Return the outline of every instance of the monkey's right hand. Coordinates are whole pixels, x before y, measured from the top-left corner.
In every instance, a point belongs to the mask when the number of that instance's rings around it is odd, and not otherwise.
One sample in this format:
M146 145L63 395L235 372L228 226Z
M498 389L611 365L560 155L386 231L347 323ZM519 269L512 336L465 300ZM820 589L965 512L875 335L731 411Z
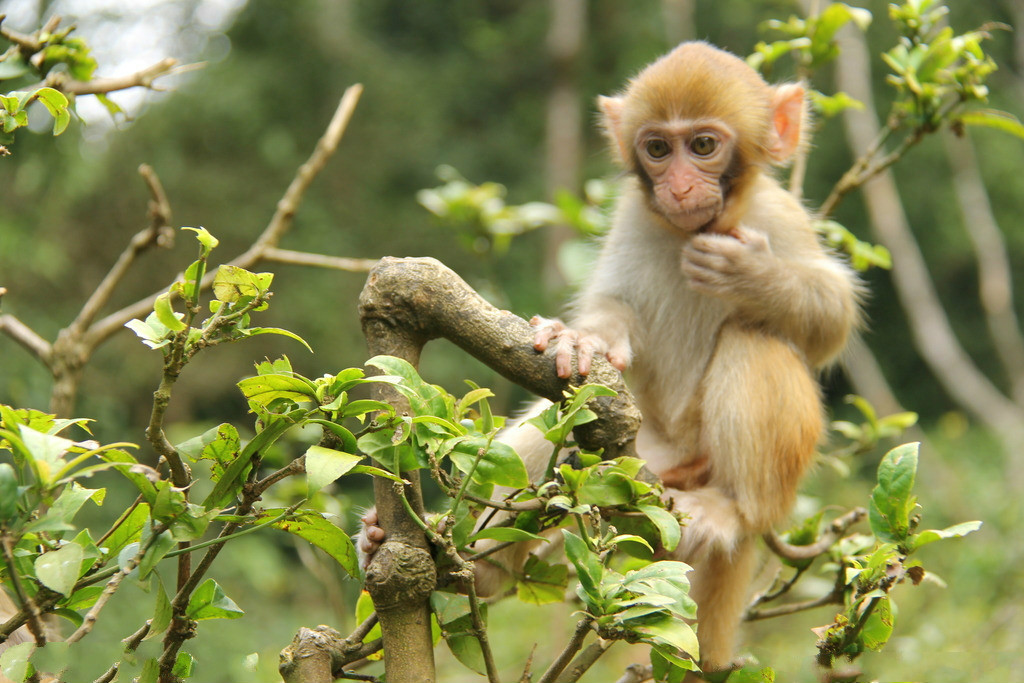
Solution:
M577 359L577 367L579 374L585 376L589 374L594 356L605 356L612 365L621 372L627 367L629 355L628 342L624 344L611 344L602 337L593 333L585 333L567 326L560 320L535 316L529 321L536 329L534 348L538 351L545 351L554 339L555 345L555 356L557 376L566 380L572 376L572 355L575 348Z
M378 516L375 508L370 508L361 518L362 526L357 538L357 548L360 560L360 566L365 570L375 554L386 538L386 531L379 526Z

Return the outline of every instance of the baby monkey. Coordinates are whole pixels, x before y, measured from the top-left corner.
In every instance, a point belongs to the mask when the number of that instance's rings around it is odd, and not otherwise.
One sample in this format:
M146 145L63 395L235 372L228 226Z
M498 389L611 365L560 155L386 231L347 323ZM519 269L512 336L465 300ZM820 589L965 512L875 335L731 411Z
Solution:
M573 304L569 323L535 318L537 350L552 348L558 376L587 375L595 356L604 356L625 375L644 417L636 442L637 452L662 479L675 509L689 515L673 558L693 565L691 594L697 602L701 666L706 672L729 668L754 566L757 537L784 519L793 505L799 481L813 459L824 422L816 372L834 360L859 322L859 283L847 265L821 245L806 209L770 175L770 166L787 162L801 146L806 107L804 90L800 84L769 85L740 58L702 42L685 42L641 71L620 95L597 100L613 153L628 176L592 275ZM516 448L532 473L542 471L550 451L536 429L522 423L505 431L501 438ZM521 568L531 546L519 544L496 555L494 564L477 563L480 592L498 589L508 573ZM361 544L371 553L383 536L371 516Z

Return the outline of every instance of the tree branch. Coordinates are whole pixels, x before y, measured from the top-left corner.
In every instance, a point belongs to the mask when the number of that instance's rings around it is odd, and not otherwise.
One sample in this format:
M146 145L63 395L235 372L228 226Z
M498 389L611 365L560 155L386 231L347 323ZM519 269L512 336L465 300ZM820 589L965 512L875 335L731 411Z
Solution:
M384 257L371 272L360 298L360 311L366 336L393 340L400 335L409 339L403 345L411 357L405 357L416 366L423 345L432 339L445 338L512 381L538 395L559 402L570 384L599 383L618 391L617 397L596 399L588 406L599 418L574 430L577 441L587 449L604 449L605 458L636 454L634 440L641 416L619 373L605 359L595 359L593 371L586 377L574 376L571 381L556 377L553 356L538 353L533 347L534 328L519 316L493 307L452 271L435 259Z
M104 94L136 87L143 87L153 90L158 90L153 84L157 78L196 67L198 65L188 65L175 69L178 64L176 59L166 58L137 72L121 76L102 78L97 78L87 81L79 81L72 78L63 72L50 73L45 80L42 85L56 89L66 94L79 96Z
M807 560L815 558L828 551L835 542L844 535L848 528L864 519L867 515L866 509L858 507L831 522L829 526L813 544L805 545L792 545L782 540L774 531L767 533L763 537L768 547L777 555L782 558L793 561Z
M0 315L0 331L9 336L49 368L52 362L52 345L14 316L9 314Z
M315 253L294 251L276 248L266 248L261 256L263 261L327 268L351 272L369 272L378 261L375 259L362 259L333 256Z
M947 134L942 137L953 172L954 187L968 236L972 241L978 265L980 299L996 353L1011 382L1012 395L1017 403L1024 404L1024 340L1013 302L1013 275L1005 241L995 218L987 191L982 181L973 144L969 138Z
M263 232L250 248L228 263L244 268L250 268L264 257L267 250L275 248L283 235L291 228L296 210L310 184L336 150L343 136L362 91L362 85L356 84L346 90L325 132L318 142L311 156L297 171L295 177L278 203L276 212ZM162 290L101 319L91 327L86 336L87 343L91 349L117 332L131 319L145 317L151 309L156 298L166 290ZM216 273L209 273L201 285L205 289L212 285Z
M141 253L153 246L169 246L173 241L173 231L170 227L172 213L170 205L161 183L152 168L143 163L138 169L151 194L149 209L151 224L136 234L130 241L128 247L124 250L103 280L87 301L70 327L79 331L87 329L98 313L106 304L130 267Z

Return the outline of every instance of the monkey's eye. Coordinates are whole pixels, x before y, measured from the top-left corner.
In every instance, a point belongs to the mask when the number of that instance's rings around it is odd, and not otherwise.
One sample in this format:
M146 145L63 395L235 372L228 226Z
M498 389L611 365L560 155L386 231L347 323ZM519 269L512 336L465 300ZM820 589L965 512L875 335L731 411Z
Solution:
M713 137L704 135L694 138L691 144L691 148L694 153L700 156L707 156L713 153L716 149L718 145L717 140Z
M652 138L646 142L645 149L646 153L653 159L661 159L667 156L671 151L671 147L666 140L659 138Z

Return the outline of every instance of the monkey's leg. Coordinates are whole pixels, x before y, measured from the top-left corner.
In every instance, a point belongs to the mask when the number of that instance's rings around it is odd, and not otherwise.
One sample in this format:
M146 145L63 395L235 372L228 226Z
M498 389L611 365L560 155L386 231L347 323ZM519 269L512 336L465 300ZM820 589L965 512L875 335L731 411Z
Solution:
M703 408L701 422L701 447L711 461L710 486L728 493L735 501L745 529L755 534L766 532L787 515L793 504L799 482L812 460L822 431L823 420L818 386L802 358L788 343L755 329L727 323L721 330L718 344L703 380Z
M690 573L691 585L690 595L697 602L697 631L702 671L713 671L728 668L732 665L736 634L747 599L747 589L752 577L756 558L754 538L749 536L743 539L732 549L712 548L699 560L694 563L694 571Z

